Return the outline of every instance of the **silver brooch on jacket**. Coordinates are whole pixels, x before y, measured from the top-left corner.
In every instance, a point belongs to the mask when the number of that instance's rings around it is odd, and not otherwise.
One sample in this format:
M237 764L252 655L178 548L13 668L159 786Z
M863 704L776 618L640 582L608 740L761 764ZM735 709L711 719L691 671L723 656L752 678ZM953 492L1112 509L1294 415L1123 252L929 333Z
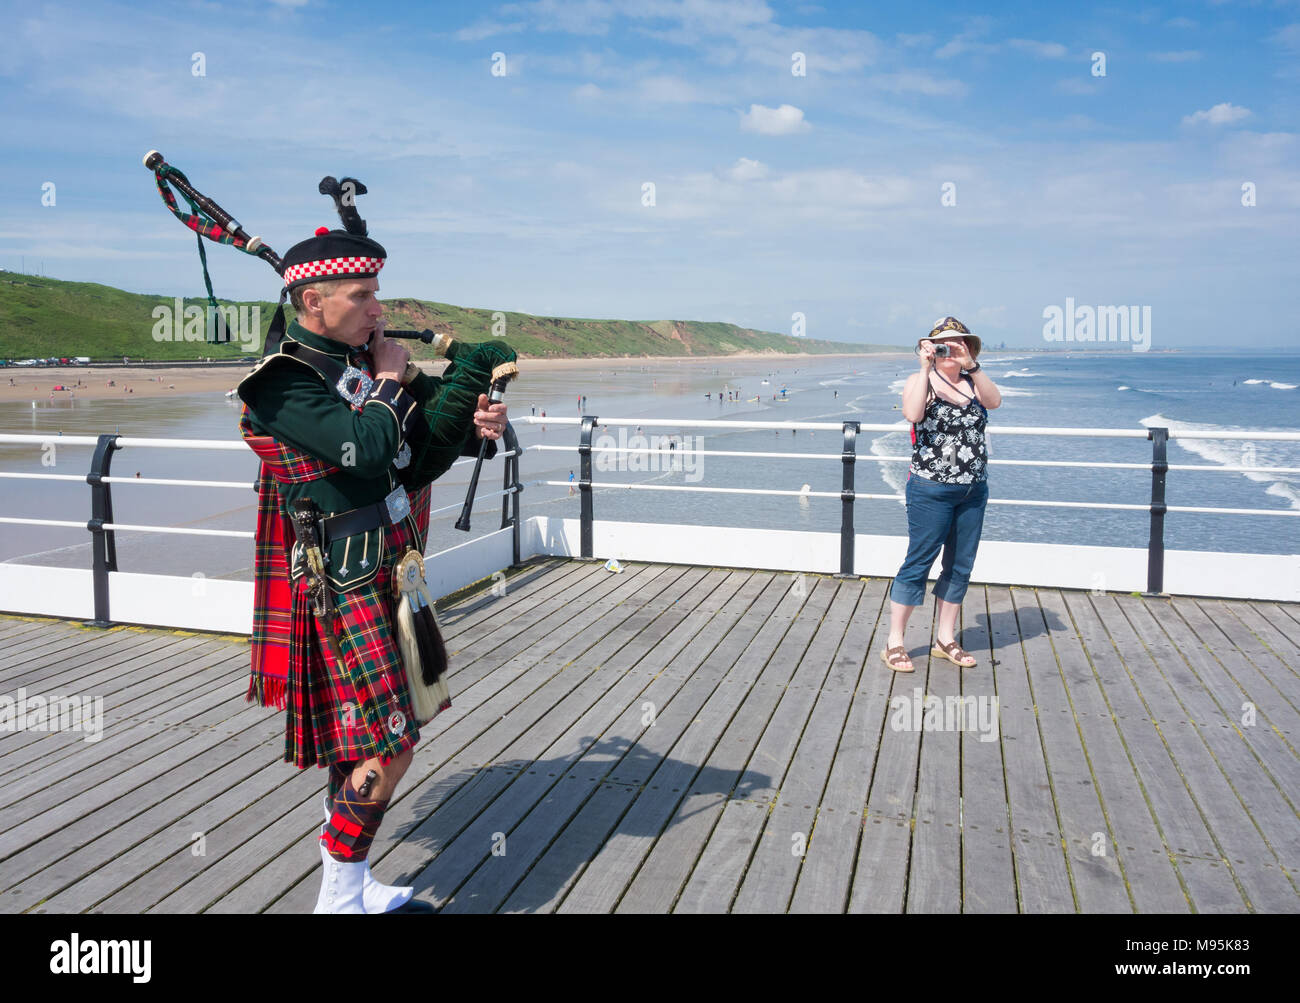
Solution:
M348 364L336 385L336 389L340 396L355 407L360 407L372 392L374 380L362 370Z
M408 442L403 442L393 462L393 466L399 470L407 467L411 463L412 452Z

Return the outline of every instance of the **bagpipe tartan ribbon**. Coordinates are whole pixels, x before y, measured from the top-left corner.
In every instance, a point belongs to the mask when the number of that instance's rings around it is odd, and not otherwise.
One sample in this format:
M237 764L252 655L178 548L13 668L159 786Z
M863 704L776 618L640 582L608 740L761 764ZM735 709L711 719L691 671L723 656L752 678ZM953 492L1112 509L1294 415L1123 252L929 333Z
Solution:
M175 196L167 180L172 174L189 184L188 179L180 170L165 163L155 169L155 179L159 192L168 208L182 223L195 232L209 304L218 327L217 341L229 340L225 333L224 319L217 305L208 270L205 250L202 238L206 237L214 242L227 244L247 253L256 254L247 250L247 239L242 236L235 236L209 218L185 193L181 192L192 212L186 213L180 210Z

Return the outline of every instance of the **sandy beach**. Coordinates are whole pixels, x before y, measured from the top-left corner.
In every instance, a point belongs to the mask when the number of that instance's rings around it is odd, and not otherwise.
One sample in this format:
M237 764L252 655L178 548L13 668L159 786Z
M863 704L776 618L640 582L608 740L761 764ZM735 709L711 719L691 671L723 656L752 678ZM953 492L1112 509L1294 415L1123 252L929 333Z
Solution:
M95 400L119 397L172 397L190 394L224 393L235 387L250 366L156 367L129 366L93 367L84 366L7 368L0 371L0 402L59 399L66 397ZM612 371L697 364L715 366L720 362L766 360L783 367L811 359L855 359L882 358L908 352L855 355L825 355L766 353L743 353L721 356L602 358L520 358L521 375L529 371ZM444 363L426 362L421 364L425 371L436 374L442 370Z

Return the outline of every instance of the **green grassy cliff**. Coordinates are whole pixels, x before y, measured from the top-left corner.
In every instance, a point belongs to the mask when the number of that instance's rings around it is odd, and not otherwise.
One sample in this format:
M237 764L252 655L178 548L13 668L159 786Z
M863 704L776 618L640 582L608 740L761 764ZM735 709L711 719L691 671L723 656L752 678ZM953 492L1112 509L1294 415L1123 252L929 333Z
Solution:
M88 356L96 362L122 358L157 360L232 359L258 353L275 308L274 301L244 302L217 300L222 307L236 307L249 322L258 318L256 343L250 331L243 343L213 344L202 340L203 328L200 312L206 300L185 298L177 324L175 297L129 293L109 286L0 272L0 359ZM497 333L523 356L557 358L727 355L741 352L806 353L866 353L896 348L788 336L721 323L671 320L639 321L546 317L463 307L400 297L384 301L389 328L433 329L466 341L483 341ZM416 342L415 356L429 358L432 351Z

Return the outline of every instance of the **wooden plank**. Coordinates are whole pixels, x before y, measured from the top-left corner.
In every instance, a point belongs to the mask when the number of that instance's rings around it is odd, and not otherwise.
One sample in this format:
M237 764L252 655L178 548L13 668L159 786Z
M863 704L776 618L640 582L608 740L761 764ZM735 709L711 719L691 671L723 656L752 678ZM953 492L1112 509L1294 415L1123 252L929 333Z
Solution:
M1183 713L1169 687L1161 677L1141 686L1143 700L1156 708L1155 719L1164 723L1161 733L1175 761L1178 772L1191 794L1220 853L1226 857L1244 893L1257 909L1296 909L1295 891L1285 880L1271 851L1259 836L1247 810L1225 779L1225 767L1231 772L1247 765L1239 760L1245 746L1233 748L1218 742L1217 728L1199 729L1197 716ZM1135 617L1141 609L1141 600L1094 599L1120 656L1137 665L1146 654L1125 613L1131 611ZM1158 810L1156 815L1163 819L1165 813ZM1191 855L1206 856L1202 851Z
M45 788L34 793L24 776L0 785L0 804L6 805L6 814L11 823L30 817L57 801L100 781L116 767L144 758L142 740L151 749L163 749L185 737L159 725L180 723L187 716L230 700L237 694L242 674L219 666L211 675L183 690L169 701L158 705L140 722L106 720L101 739L94 742L68 735L76 743L69 754L40 762ZM40 755L41 742L31 746L33 761ZM230 710L219 716L229 716Z
M1221 605L1236 616L1274 656L1277 661L1290 668L1292 680L1297 678L1297 668L1300 664L1300 642L1281 629L1271 620L1263 615L1262 608L1265 604L1253 602L1237 601L1225 602Z
M1200 725L1237 738L1245 749L1230 739L1226 744L1232 758L1240 758L1244 770L1261 783L1266 779L1276 790L1270 791L1264 783L1265 796L1282 815L1273 817L1287 837L1296 830L1295 806L1300 803L1300 761L1283 731L1300 724L1293 708L1259 677L1259 672L1235 651L1225 650L1219 659L1213 656L1178 616L1157 604L1144 604L1145 618L1129 609L1132 624L1160 664L1187 713ZM1283 866L1290 869L1290 861L1300 862L1300 832L1290 838L1291 851L1279 850ZM1155 614L1164 611L1167 629L1157 629ZM1232 674L1225 670L1224 660L1237 661ZM1249 706L1254 714L1253 724L1246 713ZM1182 637L1183 644L1173 641L1174 633ZM1256 825L1265 826L1265 820L1257 816ZM1261 704L1253 704L1252 696L1261 698ZM1284 804L1275 799L1279 792Z
M738 888L726 890L727 908L735 896L749 860L737 867L718 859L739 841L756 847L768 811L755 812L738 806L742 803L768 802L776 797L795 744L791 736L798 700L788 701L784 715L778 709L797 678L807 679L812 673L812 659L805 663L816 629L834 597L836 582L818 578L810 588L792 586L740 660L741 665L761 668L762 676L756 681L705 765L723 773L737 770L735 788L679 897L674 911L695 912L713 910L710 904L719 896L720 881L735 880ZM753 834L741 834L737 826L755 825ZM805 676L797 676L801 666Z
M1300 677L1296 676L1294 666L1300 663L1300 655L1296 655L1295 646L1261 617L1242 604L1234 603L1209 604L1203 600L1200 604L1206 613L1214 612L1213 622L1269 683L1271 689L1281 694L1282 700L1269 699L1269 703L1274 706L1274 721L1293 747L1300 746L1300 714L1295 709L1300 706Z
M5 862L6 871L12 865L29 875L0 896L4 911L18 912L43 903L42 912L75 912L90 908L183 848L196 849L194 834L205 832L204 826L289 779L283 763L269 763L282 749L282 726L267 721L219 744L209 756L196 758L140 789L139 803L120 798Z
M573 797L588 797L595 791L582 784L567 783L571 776L593 783L612 780L610 775L615 766L636 754L635 735L642 729L643 703L647 700L658 705L666 704L684 681L660 672L707 621L706 615L692 621L697 606L728 576L726 572L710 572L678 602L667 606L653 624L659 640L625 672L632 686L641 683L645 688L635 700L620 707L611 703L608 711L618 711L614 721L602 729L601 738L566 769L558 780L547 778L560 794L550 800L542 826L572 826L573 838L584 841L592 837L602 815L584 818L581 803ZM495 832L511 833L537 799L535 790L525 798L514 797L516 787L533 787L531 779L520 778L512 787L511 796L495 803L453 843L421 873L419 881L442 888L458 889L480 865L494 862L484 855ZM547 843L540 835L525 839L523 844L540 853ZM470 854L456 851L460 839L479 849ZM619 785L628 789L628 801L635 793L635 788ZM649 639L643 631L637 642Z
M619 784L603 783L583 805L588 808L580 819L565 828L560 837L539 858L502 907L503 912L553 912L564 902L567 892L583 873L586 864L594 855L604 836L619 820L635 793L634 789Z
M1138 780L1114 747L1113 734L1102 734L1101 743L1086 744L1080 736L1085 725L1101 715L1095 699L1096 684L1057 591L1014 589L1010 593L1022 626L1023 647L1052 793L1079 912L1187 911L1187 899L1151 820L1141 820L1151 840L1131 859L1120 860L1118 852L1094 852L1102 838L1114 845L1112 826L1122 802L1102 804L1101 782L1130 796L1133 808L1140 804ZM1132 899L1125 886L1126 879L1135 892ZM1078 692L1078 705L1071 698L1071 691ZM1062 626L1052 631L1049 621Z
M115 756L83 770L64 782L35 792L6 810L6 815L22 821L9 825L0 835L0 859L92 811L107 799L120 796L190 755L202 752L230 735L254 724L255 710L231 715L230 708L242 695L242 685L236 684L219 693L192 701L192 711L208 710L191 718L196 727L206 726L200 734L191 736L177 729L167 729L120 750Z
M1221 852L1183 778L1187 765L1181 753L1195 755L1196 739L1186 746L1186 723L1167 686L1160 686L1159 669L1133 640L1124 618L1112 599L1064 591L1061 596L1092 664L1099 698L1084 683L1073 688L1076 701L1087 709L1079 717L1091 752L1097 755L1124 750L1125 760L1102 770L1103 797L1112 820L1110 835L1127 872L1136 861L1146 861L1151 868L1161 854L1175 865L1190 907L1204 912L1202 903L1229 900L1237 892L1228 869L1199 867L1187 861L1221 859ZM1111 775L1126 768L1134 770L1141 785L1141 799L1132 798L1126 787L1113 795L1108 788ZM1127 875L1140 911L1148 911L1148 887L1139 873ZM1152 818L1159 835L1151 835L1145 815Z
M906 906L908 869L913 833L913 813L921 735L920 729L899 726L903 719L897 723L888 711L882 723L863 820L863 827L849 900L849 912L903 912ZM908 705L924 696L931 660L917 653L911 657L916 670L912 673L898 673L881 666L889 675L889 709ZM932 631L933 613L928 606L919 616L930 620ZM918 614L914 613L911 626L915 635ZM896 820L900 825L888 825L876 820ZM882 623L881 627L887 639L888 623Z
M1212 808L1230 813L1225 825L1232 830L1241 825L1242 849L1234 853L1222 839L1222 849L1252 900L1256 897L1241 874L1242 867L1254 868L1262 859L1266 870L1256 875L1255 885L1277 878L1274 862L1291 875L1291 891L1295 884L1295 869L1300 858L1300 834L1297 830L1295 811L1283 790L1295 790L1297 766L1295 758L1272 728L1264 726L1245 727L1238 716L1237 699L1231 698L1231 682L1222 665L1238 663L1237 678L1250 674L1239 667L1241 654L1232 648L1219 648L1217 658L1209 657L1188 628L1194 626L1202 636L1212 635L1213 627L1208 622L1165 617L1158 630L1149 613L1144 618L1135 606L1126 609L1134 625L1154 647L1178 642L1206 681L1206 687L1179 692L1179 698L1210 759L1220 769L1230 787L1230 793L1214 782L1217 798ZM1261 834L1272 853L1245 856L1245 847L1258 848L1257 840ZM1209 693L1210 686L1220 689L1224 707ZM1187 778L1193 787L1206 778L1199 775ZM1199 797L1208 817L1210 807ZM1211 822L1211 827L1217 834L1220 827Z
M1250 605L1253 611L1266 621L1293 646L1300 646L1300 607L1293 604L1252 601ZM1293 673L1300 674L1300 659L1289 665Z
M1134 725L1123 732L1116 726L1093 671L1093 663L1115 656L1103 637L1088 642L1059 590L1038 589L1038 607L1047 619L1063 625L1051 633L1052 652L1035 657L1034 640L1026 643L1027 660L1032 667L1050 658L1053 672L1031 671L1040 721L1053 721L1044 728L1054 795L1058 802L1079 910L1085 912L1188 912L1190 907L1155 815L1159 810L1147 801L1151 791L1156 805L1168 805L1167 817L1182 817L1195 826L1195 813L1155 729L1141 724L1140 708L1133 708ZM1068 595L1086 606L1079 592ZM1209 845L1202 830L1202 846ZM1168 789L1169 799L1159 797Z
M550 740L547 736L570 727L566 707L588 707L593 690L586 683L594 675L595 688L606 691L618 678L614 673L595 673L596 660L624 652L636 628L625 637L610 629L632 618L636 607L631 603L594 610L597 623L586 632L580 631L545 658L536 661L524 653L521 657L534 663L532 672L548 680L521 704L508 691L533 687L523 677L469 712L437 743L444 757L448 748L456 749L455 734L460 731L479 736L446 759L428 776L432 745L417 747L411 788L400 788L371 852L372 868L396 881L407 881L407 872L416 873L430 860L429 846L445 847L519 775L524 763L539 756ZM271 907L271 911L301 911L317 890L308 876ZM670 586L683 570L658 568L636 591L647 593ZM584 666L569 664L590 649L594 663ZM504 768L484 768L485 763L515 755ZM546 651L563 639L556 637L553 641L537 648ZM497 722L485 730L478 721ZM573 626L580 626L581 614Z
M58 696L102 697L105 728L116 727L147 711L173 693L193 688L193 660L207 660L227 652L228 648L217 642L171 645L150 651L134 660L129 669L113 666L105 669L102 677L85 680L85 687L76 692L65 686L37 690L47 697ZM24 732L7 736L0 757L0 770L18 769L38 758L46 769L82 747L82 736L74 732Z
M92 912L201 912L216 902L221 896L247 878L266 860L303 848L316 854L319 865L320 792L321 776L313 769L295 772L287 781L227 818L208 816L197 828L206 834L206 855L197 858L188 848L170 857L119 892L97 905Z
M444 846L499 794L519 768L493 772L492 783L480 783L475 773L464 768L496 758L502 743L517 741L521 729L530 741L550 727L549 701L535 713L541 719L530 727L530 711L515 707L516 701L504 702L498 693L462 719L467 727L479 718L499 723L486 731L474 724L473 733L482 735L440 767L429 766L430 744L419 748L408 778L414 774L412 786L398 795L385 820L393 823L387 834L382 828L371 854L372 861L382 857L391 846L396 852L381 865L403 881L408 871L415 874L430 861L431 853L415 845L416 841ZM537 665L548 676L564 670L567 677L559 683L567 688L580 683L584 672L592 671L597 665L565 667L576 656L589 648L600 658L633 656L627 643L640 628L635 624L605 633L598 628L586 636L578 634ZM669 587L682 591L688 586L680 582L687 569L660 569L636 592L650 594ZM612 605L592 613L612 625L636 619L635 607ZM537 650L548 651L564 639L556 637ZM602 679L606 687L615 681L612 673ZM469 805L468 814L458 815L461 805ZM704 576L702 571L690 576L695 581ZM511 711L503 722L502 709ZM446 750L445 738L437 746ZM472 787L464 781L474 778ZM642 623L654 618L648 614Z
M961 835L962 911L968 913L1013 913L1017 911L1015 872L1010 834L1012 830L1004 778L1001 724L995 740L987 741L985 733L961 732ZM990 617L986 589L975 585L969 591L962 612L962 646L977 658L976 665L962 671L962 694L997 694L993 652L989 630Z
M844 661L836 661L864 588L860 581L842 581L754 756L776 762L789 761L766 827L772 838L761 839L732 908L738 912L785 912L790 903L830 771L860 668L861 648ZM780 744L767 742L782 717L798 732ZM850 680L845 680L845 671L854 671ZM828 689L827 683L834 671L836 675Z
M1075 904L1057 819L1050 798L1050 787L1037 714L1033 702L1021 632L1036 629L1030 625L1020 626L1008 588L986 587L995 684L999 696L1000 728L1019 910L1031 913L1075 911Z
M568 803L562 806L558 804L547 806L547 811L538 811L524 821L516 834L526 836L530 844L545 847L559 829L577 810L578 804L571 798ZM770 599L766 604L765 611L770 609L781 591L768 589L764 591L764 596ZM593 818L580 823L585 828L589 821L598 828L600 816L598 807L591 809ZM487 879L482 879L480 885L475 885L473 890L477 891L483 885L488 884ZM499 883L499 876L494 874L490 876ZM525 888L524 895L532 894ZM551 852L565 853L563 849ZM615 726L612 730L617 733L619 729ZM635 681L635 677L629 677L629 681ZM541 873L548 873L545 867ZM739 661L744 664L743 656ZM730 782L726 789L730 790Z
M965 708L961 701L965 670L930 655L927 659L925 693L913 692L913 703L919 703L920 723L915 799L912 806L912 844L908 868L906 911L916 913L960 913L962 888L960 826L961 822L960 757L961 743L960 720L949 721L944 707ZM940 701L937 723L925 717L926 705L933 697ZM888 725L892 730L899 722L899 715L890 714Z
M75 667L89 660L139 650L157 643L157 638L146 633L123 629L110 632L105 636L98 636L83 631L73 635L48 638L33 650L12 654L6 667L0 670L0 686L16 685L15 681L23 678L37 680L66 669L69 664Z
M529 770L526 776L512 763L512 769L495 770L492 784L478 784L465 796L458 794L444 802L436 813L415 830L422 842L433 843L432 832L438 830L436 842L440 849L438 856L426 868L427 854L414 851L405 843L398 847L395 855L385 860L385 867L399 866L404 872L422 868L421 887L434 886L438 902L450 895L476 865L485 859L492 863L491 849L498 838L510 832L518 816L556 784L555 769ZM540 733L537 728L527 728L524 735L535 745ZM605 614L617 618L626 617L628 611L610 607ZM567 686L571 688L582 680L581 674L569 672ZM549 726L558 718L543 708ZM528 845L511 836L510 846ZM508 797L501 794L508 784L510 788ZM542 750L539 745L530 755L535 756ZM518 719L523 711L510 715ZM498 738L495 749L502 747Z
M736 892L743 881L751 857L759 841L769 810L769 803L730 799L726 803L702 853L673 909L674 913L729 913Z
M790 903L790 912L843 912L848 906L854 867L863 826L863 812L871 784L872 770L888 711L888 696L894 674L879 663L877 653L888 633L890 609L887 599L888 580L867 580L859 599L858 606L828 677L828 686L848 685L848 712L834 755Z
M666 912L671 909L741 773L744 758L728 767L720 766L714 756L750 692L753 664L779 636L779 628L771 625L773 613L783 601L790 605L800 602L786 576L764 573L753 576L763 588L725 637L709 661L729 668L672 749L672 756L663 763L649 781L670 796L658 797L653 789L644 804L640 798L632 811L649 812L656 824L641 823L639 828L660 830L655 838L622 849L621 869L633 878L616 907L617 912ZM778 670L768 661L764 671L775 675ZM622 827L614 840L622 841ZM766 629L768 640L758 640Z
M696 671L664 709L611 774L610 780L642 789L619 824L619 830L601 848L597 856L569 892L560 911L612 912L687 792L698 781L699 763L711 752L735 710L739 696L736 686L723 685L725 679L735 679L737 663L762 624L753 618L742 627L718 636L725 627L701 631L697 638L706 642L702 650L674 658L674 668ZM778 596L774 589L764 607L774 606Z

